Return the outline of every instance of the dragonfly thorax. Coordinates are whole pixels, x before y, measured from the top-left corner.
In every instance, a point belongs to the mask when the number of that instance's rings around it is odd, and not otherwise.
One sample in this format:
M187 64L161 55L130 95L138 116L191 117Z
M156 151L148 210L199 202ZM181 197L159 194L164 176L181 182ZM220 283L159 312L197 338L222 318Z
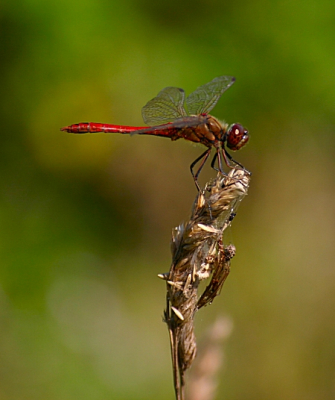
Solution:
M216 118L210 115L206 115L205 118L205 129L204 129L206 133L204 136L208 141L210 145L214 145L216 147L220 146L222 141L224 140L225 134L229 125L224 122L220 121Z

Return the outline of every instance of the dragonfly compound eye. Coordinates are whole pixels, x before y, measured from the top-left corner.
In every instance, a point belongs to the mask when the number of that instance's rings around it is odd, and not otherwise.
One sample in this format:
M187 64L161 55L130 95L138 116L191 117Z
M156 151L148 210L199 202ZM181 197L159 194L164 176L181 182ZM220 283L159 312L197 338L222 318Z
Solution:
M232 125L228 128L228 130L226 136L227 147L232 150L238 150L243 146L246 144L249 139L248 131L240 124L236 123Z

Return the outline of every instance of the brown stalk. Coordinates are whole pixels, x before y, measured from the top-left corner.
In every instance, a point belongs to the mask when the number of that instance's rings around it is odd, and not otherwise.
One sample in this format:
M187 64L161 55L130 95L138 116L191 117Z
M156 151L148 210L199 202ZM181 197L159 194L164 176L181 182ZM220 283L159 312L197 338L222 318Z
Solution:
M171 247L172 255L172 264L169 272L158 276L165 280L167 285L166 308L164 312L164 318L169 330L176 400L184 400L185 372L191 365L196 355L197 350L194 332L194 317L197 310L206 305L211 303L220 292L222 286L230 271L230 259L236 254L234 245L224 246L222 240L223 233L231 224L239 204L247 193L250 179L250 175L246 170L236 168L231 170L228 175L218 173L217 177L206 185L204 190L198 193L194 203L191 217L188 222L177 227L173 231ZM211 275L211 280L198 300L198 286L201 281L209 278Z
M232 332L233 326L232 320L227 317L219 316L207 329L204 336L201 341L196 359L188 375L187 398L193 400L214 400L219 382L218 378L220 369L225 365L225 359L223 350L223 346Z

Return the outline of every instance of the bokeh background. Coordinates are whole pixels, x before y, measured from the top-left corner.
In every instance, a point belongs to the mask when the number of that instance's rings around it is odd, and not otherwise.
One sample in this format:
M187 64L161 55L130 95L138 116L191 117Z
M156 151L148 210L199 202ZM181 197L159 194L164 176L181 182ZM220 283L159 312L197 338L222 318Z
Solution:
M217 315L229 315L235 326L225 349L225 367L221 374L218 399L324 400L335 399L335 182L334 178L335 34L335 4L329 0L267 1L172 0L168 1L136 0L4 0L0 6L0 111L1 115L0 178L0 400L38 400L173 399L168 333L162 321L166 285L155 276L168 270L171 262L169 247L171 229L188 218L196 192L188 167L203 149L183 141L173 142L162 138L113 135L74 135L58 131L61 126L87 121L142 125L141 107L165 86L180 86L188 92L220 75L234 75L238 80L222 97L212 114L229 122L241 122L250 130L251 140L235 157L253 173L249 196L242 202L231 233L238 252L232 263L232 271L219 298L196 316L198 339ZM213 174L208 165L202 177L204 183Z

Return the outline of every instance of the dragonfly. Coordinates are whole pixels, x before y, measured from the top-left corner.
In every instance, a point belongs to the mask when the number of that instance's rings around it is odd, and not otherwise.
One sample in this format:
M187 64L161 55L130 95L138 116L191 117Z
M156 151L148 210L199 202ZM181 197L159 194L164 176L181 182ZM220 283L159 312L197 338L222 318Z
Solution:
M220 76L199 87L185 99L185 91L177 87L167 87L162 90L142 108L142 116L145 124L150 126L139 127L90 122L74 124L61 128L62 131L79 134L100 132L111 133L149 135L168 138L174 141L182 138L188 141L202 144L208 148L189 166L198 191L201 191L198 181L198 177L210 154L212 147L216 150L210 166L224 174L222 159L228 167L232 168L237 165L245 170L243 166L232 158L225 147L235 152L246 144L249 138L248 132L239 122L229 125L225 122L220 121L209 113L214 107L222 95L235 81L234 76ZM217 159L218 168L214 167ZM193 170L198 163L197 170Z

